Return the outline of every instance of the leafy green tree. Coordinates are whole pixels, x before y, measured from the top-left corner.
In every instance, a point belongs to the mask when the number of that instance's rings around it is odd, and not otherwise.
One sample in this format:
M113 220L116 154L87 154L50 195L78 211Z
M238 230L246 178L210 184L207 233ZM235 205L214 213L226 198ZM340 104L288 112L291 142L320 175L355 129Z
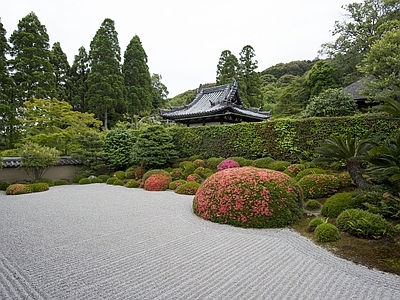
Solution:
M387 32L378 40L372 45L370 50L366 55L359 70L366 76L372 76L373 80L366 81L366 94L371 98L378 102L388 98L394 99L400 102L400 21L399 24L399 29Z
M135 162L147 168L161 168L167 165L167 163L177 155L171 134L166 128L160 125L154 125L141 128L138 136L134 152L135 158Z
M262 84L261 77L260 73L257 72L258 64L257 60L254 59L255 55L255 52L251 45L247 45L243 47L240 53L239 64L239 75L238 80L239 86L239 90L245 104L251 107L258 107L262 108L263 104L263 100L262 95L260 88Z
M20 110L20 119L22 126L22 131L25 135L24 141L29 141L37 143L41 145L58 149L63 155L70 155L72 151L79 147L79 143L82 135L89 131L93 130L98 131L101 125L100 121L96 120L92 114L73 111L71 105L65 101L59 101L55 99L48 100L40 99L31 99L33 100L24 102L23 106Z
M116 126L111 130L107 131L106 136L105 134L104 149L106 154L107 162L107 166L112 169L117 170L124 170L132 164L133 160L133 149L136 141L136 137L133 133L133 131L125 127Z
M346 164L346 168L357 187L366 191L372 187L370 185L363 176L362 171L362 163L367 161L368 152L373 146L370 139L371 132L366 132L362 137L340 136L334 136L324 141L320 147L316 148L316 153L320 155L320 157L314 160L318 162L344 161Z
M278 79L285 75L302 76L308 71L309 71L315 62L315 61L304 60L302 61L294 61L287 63L280 63L270 67L266 69L261 72L261 75L265 75L268 74L272 75L277 79Z
M153 89L152 105L154 109L161 108L163 107L165 103L169 93L167 87L160 81L162 80L162 76L158 74L152 74L151 80Z
M334 89L330 88L322 92L317 96L312 97L309 103L302 114L305 117L327 117L348 116L356 114L358 111L357 105L353 98L350 94L345 93L342 89Z
M10 37L11 48L10 53L11 57L10 62L10 67L11 73L15 82L15 98L21 106L24 101L35 98L49 99L55 96L56 86L55 82L54 69L50 61L49 38L45 26L41 24L35 13L31 12L25 17L20 20L18 24L18 29L13 32Z
M84 47L80 47L78 55L75 55L74 61L70 70L69 83L69 97L68 102L72 105L75 110L82 112L87 112L89 111L87 98L86 97L88 90L87 81L90 70L89 65L89 56Z
M68 100L68 85L70 70L70 66L68 62L67 55L63 51L59 42L54 43L51 51L50 52L50 61L53 65L54 69L56 88L56 93L55 98L61 100Z
M357 69L365 54L369 51L371 46L384 32L385 25L395 20L400 20L400 3L396 0L364 0L360 2L350 3L341 7L346 11L345 15L348 16L342 21L336 21L331 35L337 38L333 43L323 43L321 52L331 58L333 67L337 69L341 85L345 86L359 79L361 75Z
M102 120L105 128L108 128L110 115L113 113L124 112L125 108L124 93L124 79L121 72L121 67L120 63L121 59L119 43L113 20L106 18L101 25L90 44L90 50L89 54L90 60L90 72L87 79L88 90L87 97L90 111L94 113L98 118Z
M239 63L235 55L233 55L230 50L225 50L221 53L217 67L216 84L217 85L221 85L225 84L232 83L233 80L238 78Z
M306 76L307 83L310 88L311 96L317 96L323 91L329 88L334 88L338 86L335 79L335 71L333 67L326 61L321 60L316 62Z
M122 72L124 76L124 80L126 91L126 96L128 111L132 124L134 121L134 115L142 115L152 110L153 108L152 102L153 98L153 91L151 78L147 64L148 60L139 38L136 34L130 41L124 54L124 62L122 68Z
M104 139L100 132L92 131L88 131L81 134L79 141L79 146L73 151L71 155L75 158L81 160L82 166L79 173L85 176L95 175L96 176L100 175L102 170L106 167L106 155L104 149Z
M58 160L60 155L59 151L54 148L47 147L45 146L41 146L35 143L27 143L23 145L19 151L21 159L22 167L26 172L30 178L31 178L35 181L43 177L46 171L51 167L55 165Z

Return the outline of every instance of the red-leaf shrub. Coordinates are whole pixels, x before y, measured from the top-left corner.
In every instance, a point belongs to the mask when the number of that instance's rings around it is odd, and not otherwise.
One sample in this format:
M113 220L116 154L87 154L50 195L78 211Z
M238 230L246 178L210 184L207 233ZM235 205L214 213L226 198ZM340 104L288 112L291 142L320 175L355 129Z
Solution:
M183 180L180 179L173 181L170 183L168 188L171 190L174 190L179 186L186 183L186 180Z
M201 176L197 174L190 174L187 178L186 180L189 182L194 182L201 183L203 180Z
M302 208L301 190L295 181L282 172L252 167L242 167L240 168L231 168L220 171L210 176L200 187L195 196L193 203L193 209L195 214L205 219L220 223L243 227L262 228L266 228L283 227L290 224L299 219L302 215Z
M220 162L217 167L218 171L221 171L225 169L232 168L236 168L240 167L239 163L233 160L228 160L228 159Z
M167 190L168 187L171 180L170 181L170 176L165 174L154 174L149 177L146 180L144 184L144 189L150 191L163 191Z

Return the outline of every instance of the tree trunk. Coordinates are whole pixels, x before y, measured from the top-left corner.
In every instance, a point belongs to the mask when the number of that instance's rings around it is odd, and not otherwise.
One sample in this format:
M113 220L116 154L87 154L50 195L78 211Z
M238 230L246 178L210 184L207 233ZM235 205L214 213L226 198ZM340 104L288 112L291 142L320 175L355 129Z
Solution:
M107 108L105 109L104 120L104 126L107 131L108 128L108 119Z
M361 163L358 161L351 160L347 160L346 163L347 169L350 175L350 176L358 188L362 189L363 190L368 190L372 187L370 185L363 176L362 173Z

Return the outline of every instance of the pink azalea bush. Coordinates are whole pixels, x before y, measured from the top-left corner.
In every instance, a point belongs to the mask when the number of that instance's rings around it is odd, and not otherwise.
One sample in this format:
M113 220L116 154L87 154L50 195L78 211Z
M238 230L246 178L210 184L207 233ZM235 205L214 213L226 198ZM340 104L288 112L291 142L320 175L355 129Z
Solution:
M167 190L168 187L171 180L169 175L163 174L154 174L149 177L148 177L144 183L144 189L150 191L163 191Z
M304 177L298 181L298 183L302 190L305 198L314 199L323 198L336 193L341 186L341 182L337 177L333 175L323 174L311 174Z
M301 190L295 181L282 172L252 167L241 167L239 168L229 168L218 172L210 176L200 187L197 192L193 201L193 209L195 214L207 220L219 223L228 224L241 227L262 228L270 228L283 227L292 223L299 219L302 215L301 207L302 203Z
M186 180L189 182L194 182L201 183L203 181L201 176L197 174L190 174L187 178Z
M232 160L227 159L220 162L217 167L218 171L221 171L230 168L236 168L240 167L239 163L233 160Z

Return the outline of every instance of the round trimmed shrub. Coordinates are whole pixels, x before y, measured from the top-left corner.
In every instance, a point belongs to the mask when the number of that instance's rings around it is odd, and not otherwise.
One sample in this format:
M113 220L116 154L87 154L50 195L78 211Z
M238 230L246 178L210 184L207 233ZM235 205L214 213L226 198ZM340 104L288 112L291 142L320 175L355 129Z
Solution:
M211 169L202 167L198 167L194 172L194 174L198 174L201 178L205 179L210 176L214 173Z
M235 168L240 167L238 163L236 161L232 160L231 160L225 159L227 160L224 160L218 164L217 169L219 171L221 171L225 169L231 168Z
M50 188L50 186L54 186L54 184L53 180L52 180L48 178L41 178L37 180L36 179L35 183L46 183Z
M102 174L104 175L99 175L98 178L102 180L103 184L104 182L105 184L110 177L109 175Z
M7 187L6 192L7 195L17 195L30 193L32 192L30 188L27 184L22 184L18 183L16 184L12 184Z
M101 179L97 177L93 177L89 178L92 184L93 183L103 183L102 179Z
M182 177L183 169L181 168L175 168L170 172L172 180L175 180L182 179Z
M301 190L295 181L282 172L252 167L242 167L240 168L230 168L216 173L211 176L201 185L196 194L193 203L193 209L195 214L203 218L214 222L233 225L233 226L257 228L266 228L283 227L297 221L302 215L302 209Z
M315 217L317 218L313 218L308 224L309 228L313 228L314 229L319 225L324 223L327 221L324 218L320 217Z
M0 184L0 190L7 191L5 190L9 187L7 186L10 186L10 183L5 181L1 181Z
M355 186L354 182L353 181L348 172L343 172L337 175L337 176L341 184L341 187L348 187Z
M145 183L147 179L151 176L155 174L160 174L167 175L170 179L170 175L167 171L160 169L152 169L154 170L150 170L145 173L142 178L143 182Z
M338 178L334 175L322 174L312 174L304 177L298 181L298 183L302 189L304 198L316 199L325 197L334 194L340 187L340 182Z
M114 182L118 179L115 177L111 177L107 179L106 184L112 184L110 185L114 184Z
M323 243L330 242L334 242L340 239L340 236L338 228L334 225L330 223L324 222L316 227L314 231L315 236L317 241Z
M190 195L195 195L201 185L202 184L200 184L196 182L187 182L183 184L178 186L175 190L175 192L179 194Z
M36 192L40 192L49 190L49 185L47 183L43 182L36 182L38 183L33 183L28 185L28 187L31 191L31 192L35 193Z
M321 207L321 203L316 200L315 200L311 199L313 200L308 200L305 204L305 208L309 210L319 210Z
M134 179L132 179L128 180L125 184L125 187L130 188L137 188L139 187L139 183Z
M224 159L225 158L210 157L212 158L208 158L205 162L205 167L210 169L214 171L217 171L217 167L219 163L221 163Z
M165 174L160 173L156 174L153 174L149 177L148 177L144 183L144 189L148 191L163 191L167 190L171 181L169 174Z
M374 214L360 209L347 209L340 214L336 220L338 228L352 235L363 238L368 238L379 239L385 237L390 237L395 234L395 230L392 224L385 220L382 216L378 214Z
M179 186L186 183L186 180L179 179L174 181L173 181L169 184L168 189L173 190L174 190Z
M66 185L68 185L68 181L66 180L60 179L62 180L55 180L54 183L55 186Z
M114 180L113 185L122 186L124 186L124 184L123 180L119 179L115 179L117 180Z
M333 195L327 199L323 205L321 213L325 216L334 218L338 217L340 213L347 209L354 208L363 208L363 201L362 197L354 198L354 192L344 192L342 193L338 193Z
M296 180L298 181L302 179L304 177L308 175L315 174L327 174L327 171L324 170L319 168L309 168L307 169L301 170L296 176Z
M272 161L268 166L269 169L277 171L283 171L292 163L285 161Z
M193 161L193 163L195 167L196 168L200 167L204 167L204 160L202 159L197 159Z
M75 176L74 176L72 181L73 183L78 184L81 179L85 178L85 177L81 175L77 175Z
M283 172L291 177L296 177L297 174L305 168L303 164L290 164Z
M88 178L82 178L79 182L79 184L90 184L91 182L92 181Z
M193 162L196 160L201 160L204 158L200 155L193 155L189 157L189 160Z
M260 158L253 161L252 166L259 168L268 168L269 164L275 161L273 158L269 157L263 157L265 158Z
M228 159L236 161L240 166L241 167L247 166L251 166L253 164L253 160L244 158L242 157L232 157L228 158Z
M203 180L201 176L197 174L191 174L187 177L186 181L191 182L203 183L202 182Z
M191 161L184 161L179 164L181 165L179 165L182 170L182 174L181 177L182 179L186 179L189 175L194 173L194 171L196 168L193 162Z
M116 171L114 174L114 176L118 179L123 180L125 177L125 172L123 171Z

